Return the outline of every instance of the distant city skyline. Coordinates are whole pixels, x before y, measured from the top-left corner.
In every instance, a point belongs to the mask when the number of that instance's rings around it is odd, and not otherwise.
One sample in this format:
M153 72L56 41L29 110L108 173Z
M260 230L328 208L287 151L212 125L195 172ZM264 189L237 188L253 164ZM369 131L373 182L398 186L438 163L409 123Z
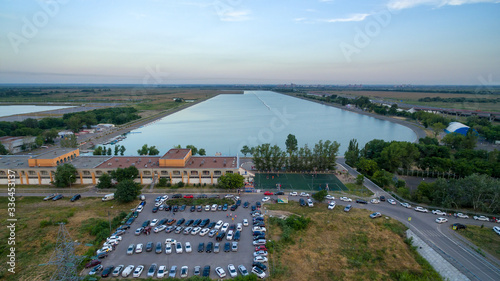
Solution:
M500 85L500 0L291 0L205 0L169 1L154 0L138 1L57 0L13 1L0 1L0 83L52 83L141 84L146 85L171 84L374 84L451 85Z

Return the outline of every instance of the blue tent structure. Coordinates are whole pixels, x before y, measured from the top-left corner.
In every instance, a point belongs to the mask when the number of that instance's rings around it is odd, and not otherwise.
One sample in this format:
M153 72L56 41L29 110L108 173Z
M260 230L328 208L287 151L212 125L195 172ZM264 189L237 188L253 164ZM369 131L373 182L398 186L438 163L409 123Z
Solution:
M458 133L464 135L466 135L470 127L463 124L459 122L450 122L448 127L444 130L447 134L452 133ZM475 130L474 131L475 133Z

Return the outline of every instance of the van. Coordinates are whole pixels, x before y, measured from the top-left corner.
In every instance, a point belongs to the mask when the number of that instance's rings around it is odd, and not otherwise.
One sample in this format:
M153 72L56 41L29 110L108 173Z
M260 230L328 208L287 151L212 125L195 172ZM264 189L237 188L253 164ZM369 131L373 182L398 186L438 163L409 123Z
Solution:
M145 201L146 199L147 198L143 195L140 195L139 198L141 201Z
M102 200L103 201L109 201L114 199L114 193L110 194L108 194L103 197Z

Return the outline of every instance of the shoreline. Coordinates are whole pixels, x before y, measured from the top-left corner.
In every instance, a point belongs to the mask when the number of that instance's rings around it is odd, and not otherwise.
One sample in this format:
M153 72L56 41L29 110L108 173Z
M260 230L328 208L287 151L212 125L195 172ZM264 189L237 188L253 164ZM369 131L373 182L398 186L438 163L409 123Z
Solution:
M344 106L331 103L327 103L303 97L301 97L291 94L276 92L277 93L286 95L292 97L302 99L307 101L314 102L320 104L337 108L343 110L351 112L368 116L382 120L392 122L406 127L410 129L415 133L416 137L415 143L417 143L420 138L425 138L427 135L424 129L420 126L416 124L407 121L394 118L393 117L383 116L375 113L367 112L357 109L351 109Z

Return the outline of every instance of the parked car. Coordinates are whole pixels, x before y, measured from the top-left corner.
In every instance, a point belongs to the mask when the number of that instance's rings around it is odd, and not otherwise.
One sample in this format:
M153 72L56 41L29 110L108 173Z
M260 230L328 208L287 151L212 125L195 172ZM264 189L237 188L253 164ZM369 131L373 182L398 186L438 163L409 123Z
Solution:
M258 262L254 262L253 261L252 266L255 266L259 268L264 271L268 270L267 269L267 266L262 263Z
M257 262L264 263L268 261L267 257L261 256L255 256L253 260L253 262Z
M62 199L64 196L61 194L57 195L51 200L56 201Z
M196 276L200 276L201 272L201 266L195 266L193 271L193 275Z
M360 199L358 199L357 198L356 203L363 204L367 204L367 201Z
M298 196L298 193L296 192L290 192L289 195L292 196Z
M210 265L208 265L204 267L202 275L204 277L209 277L210 273L210 269L211 269Z
M140 243L136 245L135 253L142 253L143 249L143 245L144 244Z
M387 202L392 205L396 205L396 201L393 199L389 198L388 200L387 198Z
M70 200L72 202L79 200L81 197L81 195L79 194L77 194L73 196Z
M127 250L127 254L130 255L132 255L134 253L135 249L135 244L130 244Z
M148 242L146 245L146 252L151 252L153 249L153 242Z
M127 277L132 273L135 267L134 265L129 265L123 270L121 275L126 278Z
M434 221L439 224L444 223L448 221L448 219L443 217L439 217Z
M136 267L133 273L133 277L136 278L140 277L144 269L144 265L140 265Z
M211 253L213 249L213 242L208 242L210 243L207 243L206 249L206 253Z
M264 271L259 268L255 266L252 269L252 273L256 274L260 279L261 279L265 278L266 274Z
M100 264L96 266L89 272L89 275L95 275L99 272L103 270L104 267L102 267L104 266Z
M164 265L160 265L162 266L159 266L157 273L157 278L163 278L165 276L167 269L168 268Z
M336 205L335 201L331 201L328 206L328 207L329 210L333 210L334 209Z
M47 201L54 198L54 197L58 195L55 193L51 194L50 194L43 199L45 201Z
M420 212L424 212L425 213L429 212L428 209L418 206L413 210Z
M184 278L188 276L188 266L183 266L181 267L180 276L182 278Z
M156 273L157 265L158 264L154 263L149 267L147 274L148 277L154 277L155 273Z
M229 242L226 242L224 246L224 252L230 252L231 250L231 246Z
M493 229L493 231L499 235L500 235L500 227L496 226L494 226Z
M409 203L403 202L401 203L400 204L400 205L406 208L411 208L411 205Z
M434 210L433 209L432 214L439 215L446 215L446 212L444 212L440 210Z
M235 266L233 264L229 264L228 267L228 272L230 276L234 278L235 277L237 276L237 272Z
M215 271L220 278L222 278L226 277L226 274L223 268L221 267L217 267L215 270Z
M345 197L342 197L338 198L342 201L348 202L352 202L352 199L344 196Z
M250 274L248 272L244 265L239 265L238 268L239 271L242 276L246 276Z
M459 218L468 219L469 217L468 215L461 213L456 213L455 216Z
M300 206L306 206L306 203L304 199L302 198L300 198L299 202Z
M186 253L188 253L192 252L192 248L190 242L185 242L185 249Z
M381 196L379 197L380 201L383 201L381 202L385 201L386 201L386 200L385 196Z
M86 264L85 267L86 268L94 267L102 263L101 262L100 260L92 260Z
M374 198L375 199L371 199L370 202L370 203L375 204L377 204L381 202L379 200Z
M162 225L155 227L153 231L156 233L160 232L166 229L168 227L165 225Z
M176 249L176 253L179 254L183 253L183 249L182 244L181 242L177 242L175 247Z
M177 266L175 265L173 265L170 270L169 274L169 278L175 278L176 276Z
M378 217L381 217L382 216L381 213L377 212L373 213L370 215L370 218L374 219Z
M273 195L273 192L267 191L263 193L265 194L263 195Z
M455 223L452 225L452 229L455 230L465 229L468 228L464 225L459 223Z
M485 216L474 216L473 218L476 220L485 221L489 221L489 218Z
M301 192L300 195L302 197L308 197L311 195L309 193Z
M325 199L329 200L333 200L336 198L333 196L328 194L328 195L325 196Z
M312 200L310 198L309 200L308 198L307 203L309 207L313 207L314 205Z
M162 253L162 244L161 242L157 242L156 245L155 249L155 253L159 254Z
M113 278L114 277L118 277L124 268L124 265L117 265L119 266L115 267L112 273Z

